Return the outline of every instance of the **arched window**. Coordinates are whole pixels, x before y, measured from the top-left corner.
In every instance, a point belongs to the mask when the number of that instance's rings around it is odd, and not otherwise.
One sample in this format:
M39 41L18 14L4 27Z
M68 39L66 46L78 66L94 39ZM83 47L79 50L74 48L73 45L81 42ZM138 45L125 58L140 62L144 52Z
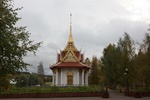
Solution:
M72 71L68 71L67 74L67 85L73 85L73 75Z

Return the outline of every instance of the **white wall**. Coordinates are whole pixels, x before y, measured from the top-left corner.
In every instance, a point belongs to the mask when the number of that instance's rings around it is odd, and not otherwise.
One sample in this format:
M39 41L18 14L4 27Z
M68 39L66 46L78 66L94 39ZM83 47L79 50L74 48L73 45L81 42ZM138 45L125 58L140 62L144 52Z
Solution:
M60 71L64 72L62 74L62 78L64 78L60 80L62 80L61 85L66 85L67 83L67 73L68 71L72 71L73 73L73 84L75 85L79 85L79 75L78 77L79 70L76 68L65 68Z

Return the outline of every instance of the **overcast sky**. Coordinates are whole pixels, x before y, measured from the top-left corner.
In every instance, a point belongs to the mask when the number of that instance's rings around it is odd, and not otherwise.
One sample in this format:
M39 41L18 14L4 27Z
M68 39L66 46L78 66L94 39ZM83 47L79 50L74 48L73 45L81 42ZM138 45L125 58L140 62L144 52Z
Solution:
M56 62L56 55L59 51L64 49L67 43L69 35L70 21L70 13L72 13L73 32L73 36L74 42L79 51L82 47L82 52L85 52L85 58L87 57L91 59L93 55L97 56L99 59L102 55L102 50L110 43L116 44L119 38L123 36L124 32L127 32L137 43L137 41L141 42L144 38L144 36L149 26L150 22L150 0L14 0L15 7L23 7L18 16L22 18L16 25L23 26L27 26L27 30L31 33L30 39L36 42L44 41L42 45L35 56L31 53L30 53L23 59L27 62L33 65L28 67L30 72L37 72L37 67L42 60L45 72L46 75L52 74L51 70L49 69L49 65Z

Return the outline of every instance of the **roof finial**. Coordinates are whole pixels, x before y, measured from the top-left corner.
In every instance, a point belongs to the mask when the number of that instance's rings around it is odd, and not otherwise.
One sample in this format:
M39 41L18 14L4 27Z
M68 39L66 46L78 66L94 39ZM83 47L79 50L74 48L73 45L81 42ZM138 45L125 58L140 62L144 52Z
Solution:
M72 31L72 14L70 12L70 30L69 41L67 42L73 42Z

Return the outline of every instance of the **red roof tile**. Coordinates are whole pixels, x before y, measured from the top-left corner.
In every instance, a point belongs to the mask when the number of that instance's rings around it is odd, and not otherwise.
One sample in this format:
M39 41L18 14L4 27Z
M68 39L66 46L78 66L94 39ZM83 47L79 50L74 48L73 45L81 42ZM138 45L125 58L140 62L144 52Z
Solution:
M51 69L56 68L86 68L90 69L90 67L85 65L78 62L60 62L62 63L58 63L52 66L51 65Z

